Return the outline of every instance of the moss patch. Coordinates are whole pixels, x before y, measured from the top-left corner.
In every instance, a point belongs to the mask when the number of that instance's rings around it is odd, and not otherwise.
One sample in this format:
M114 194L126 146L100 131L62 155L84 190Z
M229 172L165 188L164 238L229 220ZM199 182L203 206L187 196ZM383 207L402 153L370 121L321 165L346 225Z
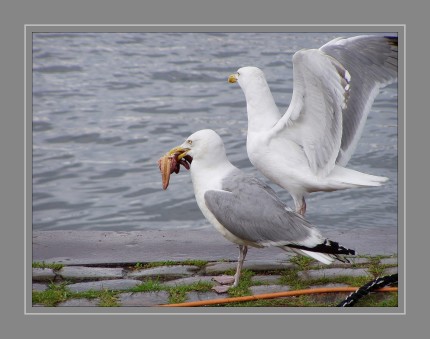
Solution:
M55 270L59 270L64 267L64 265L59 263L54 263L36 262L32 262L32 268L49 268Z

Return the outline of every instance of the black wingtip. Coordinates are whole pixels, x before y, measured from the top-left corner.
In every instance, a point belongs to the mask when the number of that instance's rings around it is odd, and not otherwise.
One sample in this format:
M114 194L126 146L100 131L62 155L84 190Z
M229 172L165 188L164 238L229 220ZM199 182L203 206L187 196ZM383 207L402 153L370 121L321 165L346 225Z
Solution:
M334 256L341 255L355 255L355 250L349 249L342 246L339 243L326 239L325 238L324 242L317 245L313 247L309 247L298 245L288 245L291 247L308 251L322 253L336 255ZM347 262L349 261L345 259Z
M396 36L384 36L384 37L390 45L395 46L397 47L398 45L398 37Z

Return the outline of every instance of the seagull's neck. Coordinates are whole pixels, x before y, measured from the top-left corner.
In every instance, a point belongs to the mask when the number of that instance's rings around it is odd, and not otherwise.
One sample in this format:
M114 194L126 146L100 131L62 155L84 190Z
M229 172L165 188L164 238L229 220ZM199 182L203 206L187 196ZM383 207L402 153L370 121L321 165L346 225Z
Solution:
M204 193L207 189L221 189L221 185L222 179L229 173L237 168L228 161L226 156L225 159L208 163L209 162L201 162L194 158L190 168L190 172L196 196L200 193Z
M281 116L275 102L268 85L264 79L260 79L260 81L247 84L246 88L244 88L244 92L247 104L248 126L248 133L257 132L270 129L277 123Z

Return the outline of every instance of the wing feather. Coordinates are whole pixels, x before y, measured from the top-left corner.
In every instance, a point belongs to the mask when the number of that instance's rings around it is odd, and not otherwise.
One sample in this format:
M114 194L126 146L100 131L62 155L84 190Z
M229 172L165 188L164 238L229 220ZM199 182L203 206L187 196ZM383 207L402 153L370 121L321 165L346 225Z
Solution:
M218 221L230 232L241 239L256 243L263 246L282 246L290 244L314 246L323 239L319 232L304 219L287 208L285 204L277 198L272 189L257 179L246 175L236 175L223 184L223 190L210 190L204 193L205 204Z
M336 162L342 166L346 165L354 152L361 135L370 110L375 98L378 94L380 88L396 81L398 72L398 37L371 36L358 36L346 39L341 38L334 39L320 48L321 51L331 56L341 63L348 71L351 76L350 91L346 109L343 110L343 128L340 150Z
M341 143L342 133L342 110L345 106L348 98L350 76L347 70L338 61L319 50L311 49L296 52L293 57L293 76L294 80L292 100L287 111L278 124L288 124L286 131L290 138L302 147L308 159L310 167L315 174L325 176L334 168ZM284 130L278 125L275 129Z

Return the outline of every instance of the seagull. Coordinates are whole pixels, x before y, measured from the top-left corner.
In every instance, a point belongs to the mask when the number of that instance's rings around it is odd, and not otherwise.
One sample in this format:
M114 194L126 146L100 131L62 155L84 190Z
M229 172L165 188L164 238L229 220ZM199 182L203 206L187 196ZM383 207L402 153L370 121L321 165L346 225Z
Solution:
M239 256L234 277L223 281L225 285L213 287L219 293L226 292L229 288L238 286L244 260L249 246L259 248L275 246L284 250L311 257L325 264L329 264L336 260L348 262L344 255L354 255L355 251L341 246L336 242L324 238L319 231L300 215L287 207L270 187L257 178L242 171L230 163L226 155L224 144L220 136L214 130L206 129L196 132L188 137L183 144L172 149L168 154L176 154L179 159L188 158L190 163L189 168L196 200L199 207L205 217L225 238L239 246ZM232 282L232 286L225 286Z
M283 116L276 105L262 70L256 67L243 67L228 77L228 82L239 84L245 94L248 120L247 143L247 153L252 164L265 176L278 185L284 188L292 195L297 213L304 215L306 211L306 198L309 193L320 191L332 191L358 187L379 186L389 178L365 174L345 167L350 159L361 136L368 114L380 88L396 81L397 77L397 54L398 41L397 37L390 37L365 35L348 38L337 38L327 43L318 49L303 49L293 54L293 92L290 104Z

